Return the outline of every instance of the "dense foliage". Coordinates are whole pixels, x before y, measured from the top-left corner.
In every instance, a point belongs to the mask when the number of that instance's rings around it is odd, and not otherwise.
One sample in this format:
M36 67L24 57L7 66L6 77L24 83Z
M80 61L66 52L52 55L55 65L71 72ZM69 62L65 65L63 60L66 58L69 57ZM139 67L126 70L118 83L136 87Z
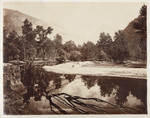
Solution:
M141 56L142 54L141 59L142 59L146 60L147 56L147 6L145 5L144 4L140 10L140 15L138 21L132 24L135 29L137 34L141 36L141 38L139 42L139 45L141 49Z

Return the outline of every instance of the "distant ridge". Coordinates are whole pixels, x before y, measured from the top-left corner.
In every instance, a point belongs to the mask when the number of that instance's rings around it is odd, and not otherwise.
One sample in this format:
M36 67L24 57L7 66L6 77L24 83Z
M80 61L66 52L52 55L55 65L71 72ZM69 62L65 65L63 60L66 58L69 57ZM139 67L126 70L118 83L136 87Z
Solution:
M52 33L49 37L49 38L53 39L56 34L59 34L63 36L64 37L67 35L63 27L58 25L59 24L53 23L47 23L34 17L28 15L20 12L20 11L17 10L7 9L4 8L4 15L3 13L4 21L4 26L7 30L7 34L8 33L14 30L20 35L22 35L22 28L21 28L23 25L24 20L27 19L31 22L32 22L33 26L33 28L36 28L37 25L43 26L45 28L49 27L49 26L53 28L53 32ZM65 38L63 38L63 41L66 41Z
M3 15L4 19L4 28L5 26L8 31L8 33L14 30L20 35L22 34L22 31L21 26L23 26L23 23L25 19L28 19L31 23L32 21L33 27L36 27L38 25L42 25L44 27L49 27L47 26L49 25L44 22L33 17L22 13L17 10L8 9L4 9L4 17Z

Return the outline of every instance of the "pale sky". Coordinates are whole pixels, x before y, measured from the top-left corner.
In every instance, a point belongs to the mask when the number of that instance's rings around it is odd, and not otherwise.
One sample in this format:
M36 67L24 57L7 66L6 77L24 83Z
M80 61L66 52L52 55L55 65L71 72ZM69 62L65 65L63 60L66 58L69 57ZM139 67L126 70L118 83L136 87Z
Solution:
M37 2L23 2L11 3L6 2L5 4L4 2L4 8L18 10L21 12L39 19L44 21L50 24L55 29L62 35L64 42L69 41L67 40L72 40L77 44L81 44L84 42L91 41L95 43L96 43L99 38L99 36L100 32L104 32L108 33L112 36L113 36L115 31L122 30L133 20L138 17L140 8L145 4L142 2L118 2L114 3L94 2L90 3L86 2L87 3L79 2L68 3L62 2L57 3Z

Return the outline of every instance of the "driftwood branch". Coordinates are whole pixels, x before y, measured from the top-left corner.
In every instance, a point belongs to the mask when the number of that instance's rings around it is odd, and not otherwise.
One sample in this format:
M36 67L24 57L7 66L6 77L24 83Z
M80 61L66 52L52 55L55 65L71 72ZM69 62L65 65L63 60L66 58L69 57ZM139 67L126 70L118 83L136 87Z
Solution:
M105 114L112 114L106 110L110 109L114 109L115 108L119 110L123 113L127 114L128 113L139 113L139 111L138 111L133 108L120 106L98 98L86 98L78 96L73 96L66 93L60 93L56 94L50 94L50 95L46 97L49 101L50 102L50 106L51 112L52 110L55 114L57 112L53 110L52 107L53 106L58 109L59 112L63 114L69 114L59 106L55 104L52 100L53 99L54 99L71 109L76 111L81 114L96 114L100 113ZM106 103L110 106L104 107L102 106L89 103L86 103L89 101L93 101L97 103Z

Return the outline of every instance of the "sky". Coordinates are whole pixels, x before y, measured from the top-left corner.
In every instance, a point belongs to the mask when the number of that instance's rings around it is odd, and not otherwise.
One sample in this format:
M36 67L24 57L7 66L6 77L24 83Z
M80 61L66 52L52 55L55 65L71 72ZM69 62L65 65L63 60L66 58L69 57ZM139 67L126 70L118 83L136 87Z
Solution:
M83 44L83 42L91 41L95 44L97 42L99 38L100 32L103 32L108 33L113 37L115 32L119 30L123 30L131 21L138 17L140 8L145 4L142 2L68 2L70 3L60 2L55 3L53 2L5 2L3 6L5 8L11 9L18 10L21 12L39 19L47 23L52 25L57 32L61 34L63 38L64 43L65 42L69 40L73 40L76 44Z

